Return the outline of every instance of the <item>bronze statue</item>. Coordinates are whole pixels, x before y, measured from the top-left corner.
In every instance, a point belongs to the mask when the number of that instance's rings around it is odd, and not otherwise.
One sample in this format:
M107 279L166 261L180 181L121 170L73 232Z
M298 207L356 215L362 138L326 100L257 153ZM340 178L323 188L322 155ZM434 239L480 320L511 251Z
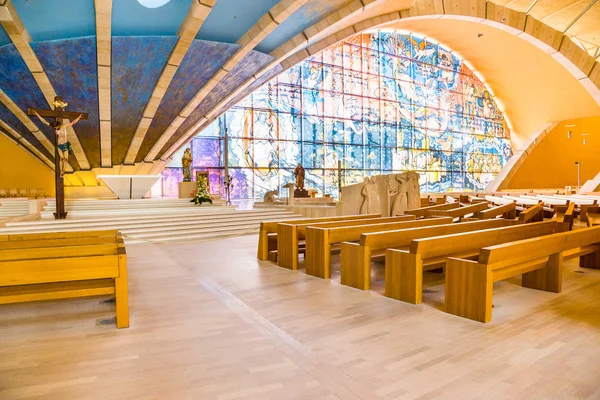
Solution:
M184 153L183 158L182 156L183 178L183 182L191 182L192 180L192 174L191 169L193 158L192 159L192 154L190 148L187 148Z
M297 189L301 190L304 189L304 184L305 170L302 165L299 162L298 164L294 171L294 174L296 178L296 185Z

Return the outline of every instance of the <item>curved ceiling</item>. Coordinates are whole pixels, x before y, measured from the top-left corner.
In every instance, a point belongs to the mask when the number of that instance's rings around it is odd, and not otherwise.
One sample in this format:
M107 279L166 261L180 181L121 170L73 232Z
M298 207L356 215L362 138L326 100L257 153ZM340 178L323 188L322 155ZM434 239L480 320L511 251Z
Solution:
M462 5L460 0L173 0L157 8L146 8L136 0L0 0L0 132L16 140L51 167L53 156L51 135L46 126L24 114L27 107L47 108L54 95L59 94L72 103L69 109L89 112L90 119L75 126L68 134L75 153L68 160L73 171L125 165L114 172L147 173L161 169L166 159L202 127L279 72L330 45L355 33L397 20L396 27L425 34L460 52L485 78L504 106L515 131L522 136L535 129L536 121L599 114L598 106L573 76L563 76L566 69L542 51L511 34L477 22L488 20L500 22L524 32L531 25L530 34L558 50L577 67L588 85L600 86L600 68L596 60L600 54L600 3L596 0L587 1L499 0ZM470 21L439 20L432 24L430 18L444 13L468 16ZM429 22L409 18L425 15Z
M476 23L462 19L440 18L433 23L426 19L406 19L386 26L387 28L402 29L424 34L429 38L444 44L462 56L479 74L494 93L512 126L512 140L514 149L520 149L527 143L530 136L550 121L558 121L589 116L600 115L600 106L571 73L541 49L509 32L484 23Z

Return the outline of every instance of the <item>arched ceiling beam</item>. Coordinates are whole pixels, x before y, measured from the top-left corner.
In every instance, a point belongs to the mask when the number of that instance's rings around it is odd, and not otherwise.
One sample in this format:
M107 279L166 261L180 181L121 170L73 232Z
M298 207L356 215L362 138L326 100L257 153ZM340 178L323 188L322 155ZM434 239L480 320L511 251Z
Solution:
M340 28L344 19L351 19L386 0L358 0L334 13L290 40L271 53L276 59L244 83L235 91L224 99L200 121L189 130L172 146L162 155L161 160L167 160L200 130L205 127L225 111L224 107L232 101L257 79L279 65L285 70L326 48L359 32L405 18L420 17L451 16L477 18L489 24L491 22L501 24L503 28L539 46L546 46L556 59L572 73L596 100L600 105L600 64L583 49L566 36L530 16L498 5L492 2L483 2L476 7L467 6L463 7L460 0L417 0L410 9L402 9L365 19L353 25ZM332 29L338 29L328 36L323 37L323 33L330 33ZM364 7L357 7L359 2Z
M179 114L155 144L145 158L145 162L152 162L173 135L181 125L212 90L230 73L233 68L281 23L309 0L282 0L274 6L265 14L259 20L259 21L246 32L237 43L241 46L238 50L215 74L197 93L194 97Z
M4 4L0 5L0 22L18 51L38 85L49 105L54 99L56 93L51 83L42 66L30 45L31 38L19 17L14 6L10 0L4 0ZM68 126L67 131L67 138L71 143L73 151L81 169L88 170L91 168L87 158L79 140L73 128Z
M213 121L216 117L224 112L223 107L227 105L257 80L278 66L284 61L288 62L288 57L294 56L295 63L300 62L309 56L306 47L317 40L317 38L325 32L339 31L338 35L354 34L355 31L352 26L341 29L339 28L347 18L354 18L364 12L375 8L389 0L355 0L328 15L317 23L292 38L270 53L274 60L251 77L234 91L219 102L205 117L198 121L176 142L161 156L161 160L166 160L187 142L201 129ZM289 68L282 64L283 70ZM333 39L330 45L338 41Z
M2 128L11 135L13 139L26 148L32 153L41 161L47 166L54 171L54 163L34 146L15 130L3 120L0 120L0 127Z
M581 17L585 14L596 4L598 0L592 0L575 18L571 21L563 31L564 35Z
M100 130L100 140L101 162L102 167L112 167L112 142L111 137L112 133L111 120L111 34L112 8L112 0L94 0L96 16L97 67L98 69L98 95Z
M181 25L177 34L179 38L154 88L150 98L145 108L141 119L137 127L124 159L124 164L134 164L140 148L161 102L167 91L173 78L195 37L215 4L217 0L193 0L189 10Z

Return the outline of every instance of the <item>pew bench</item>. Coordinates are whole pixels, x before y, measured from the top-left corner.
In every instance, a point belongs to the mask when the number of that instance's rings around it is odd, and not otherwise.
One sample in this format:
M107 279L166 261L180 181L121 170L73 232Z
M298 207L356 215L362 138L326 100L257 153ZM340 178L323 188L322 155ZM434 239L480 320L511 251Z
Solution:
M478 219L490 219L500 217L506 219L516 219L516 203L512 202L505 204L501 205L492 207L486 210L479 211L474 214L474 217Z
M454 203L448 203L433 205L405 211L403 215L413 215L417 218L422 218L427 217L429 212L435 210L450 210L459 208L460 204L458 202Z
M432 210L428 211L426 216L431 217L440 217L463 218L467 216L467 215L474 214L481 211L487 210L489 207L487 201L479 202L474 204L448 210Z
M305 265L307 274L325 279L330 279L331 273L330 268L332 247L343 242L354 241L360 240L362 234L370 232L382 232L448 224L452 223L452 218L436 218L432 219L413 220L387 223L381 223L366 225L339 227L324 227L321 225L317 225L306 227L306 242Z
M410 245L412 240L422 238L501 227L515 224L515 221L497 219L458 223L451 223L451 218L445 217L446 224L440 225L383 232L365 233L361 234L359 242L341 242L341 284L368 291L371 287L371 260L374 255L385 254L385 250L391 248L405 248Z
M331 217L315 218L305 218L294 220L290 220L267 222L261 222L259 232L259 236L257 254L257 259L264 261L269 259L269 252L272 251L277 250L277 225L280 223L287 223L291 224L298 223L306 223L310 222L314 223L345 220L360 219L377 218L381 217L381 214L367 214L365 215L352 215Z
M312 226L325 228L332 227L347 227L389 223L395 223L405 221L414 220L416 217L409 215L402 216L346 220L318 223L312 222L295 224L285 223L279 223L277 226L277 246L276 255L273 250L270 254L275 254L277 264L281 267L290 269L297 270L300 247L300 242L305 240L306 228Z
M529 288L559 293L562 288L562 277L563 261L580 256L580 267L600 269L600 226L559 233L482 248L476 260L449 258L446 264L446 282L445 287L446 309L448 313L481 322L491 322L492 312L493 283L523 274L521 286Z
M544 215L544 209L543 202L538 202L538 203L527 208L519 213L518 218L519 222L523 224L531 222L539 222L543 221Z
M423 272L444 267L448 257L453 257L467 259L478 256L481 248L498 244L556 233L557 223L553 221L548 221L523 225L508 226L488 229L413 240L408 250L387 249L385 260L385 296L413 304L420 304L422 300Z
M573 225L574 221L575 203L569 203L566 205L559 205L555 206L555 214L553 218L555 220L562 225L562 230L565 231L572 230Z
M5 235L0 236L0 304L8 304L24 302L115 294L116 300L116 323L118 328L129 328L129 317L127 277L127 258L122 236L118 231L105 231L74 232L54 233Z

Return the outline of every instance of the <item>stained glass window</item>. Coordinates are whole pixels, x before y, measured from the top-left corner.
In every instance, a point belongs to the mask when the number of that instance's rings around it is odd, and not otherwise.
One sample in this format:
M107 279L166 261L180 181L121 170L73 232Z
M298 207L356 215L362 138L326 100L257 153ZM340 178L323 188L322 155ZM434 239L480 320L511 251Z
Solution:
M194 168L210 170L212 184L222 178L224 165L223 148L224 128L228 129L229 170L234 180L233 198L261 198L267 190L279 189L294 179L292 170L300 161L306 169L305 186L338 197L338 161L341 162L343 185L360 182L366 176L415 170L421 175L421 191L431 192L483 190L502 168L511 155L510 131L492 95L472 71L450 50L419 36L386 31L358 35L331 47L284 72L228 111L193 140L190 146L194 156ZM176 178L179 174L180 161L176 154L172 163L164 173L164 194L176 194Z

